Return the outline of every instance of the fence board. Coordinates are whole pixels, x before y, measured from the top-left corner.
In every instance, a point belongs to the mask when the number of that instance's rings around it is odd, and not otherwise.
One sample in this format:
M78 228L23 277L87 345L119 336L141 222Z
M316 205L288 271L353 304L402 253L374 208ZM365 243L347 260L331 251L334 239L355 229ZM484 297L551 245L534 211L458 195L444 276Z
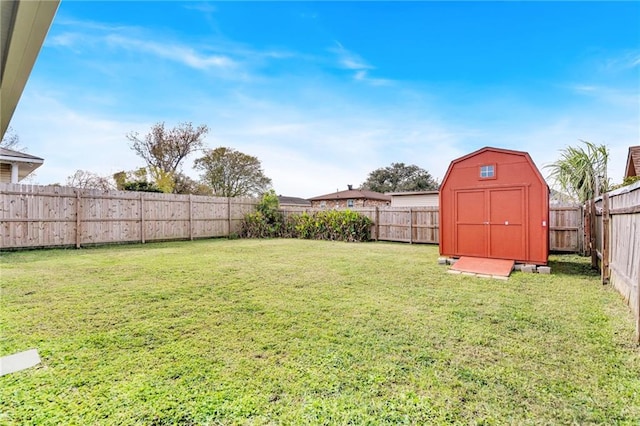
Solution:
M600 198L595 200L596 224L595 252L599 260L597 264L601 268L603 283L609 282L623 297L629 306L636 320L636 332L637 342L640 344L640 182L611 192Z
M550 251L559 252L581 252L584 244L584 216L582 206L551 206L549 213L549 247Z
M117 191L86 190L67 187L11 184L0 184L0 249L60 246L75 246L127 242L217 237L227 236L232 232L239 232L244 214L254 210L257 201L250 198L231 198Z

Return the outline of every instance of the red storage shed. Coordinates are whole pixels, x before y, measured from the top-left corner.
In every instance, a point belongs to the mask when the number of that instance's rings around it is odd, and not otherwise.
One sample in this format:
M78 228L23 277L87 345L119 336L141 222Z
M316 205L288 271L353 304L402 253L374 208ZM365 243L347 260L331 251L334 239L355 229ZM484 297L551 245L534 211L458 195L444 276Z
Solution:
M548 260L549 242L549 187L528 154L524 152L489 147L485 147L451 162L440 188L440 211L439 246L441 255L453 257L467 256L513 260L520 263L546 265Z

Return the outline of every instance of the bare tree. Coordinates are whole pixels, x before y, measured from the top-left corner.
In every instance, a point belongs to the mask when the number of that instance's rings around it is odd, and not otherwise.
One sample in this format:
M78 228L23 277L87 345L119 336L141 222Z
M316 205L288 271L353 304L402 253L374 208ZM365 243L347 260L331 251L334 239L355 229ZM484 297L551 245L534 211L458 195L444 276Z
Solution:
M85 189L91 189L108 190L115 189L115 186L108 177L103 177L91 172L82 170L78 170L72 175L66 178L66 185L68 186Z
M195 129L191 123L182 123L171 129L166 129L163 121L154 125L148 134L141 138L137 132L132 132L126 135L131 143L131 147L146 163L150 172L165 192L174 192L176 178L180 171L181 162L190 154L203 148L203 142L202 138L208 131L208 127L202 124Z
M203 171L202 180L213 189L215 195L228 197L247 196L255 196L264 193L271 185L271 179L266 176L261 168L261 164L257 157L247 155L232 148L221 147L207 151L204 157L195 160L195 168Z
M13 150L20 151L25 148L20 146L20 139L17 133L13 129L10 125L2 138L0 143L0 147Z

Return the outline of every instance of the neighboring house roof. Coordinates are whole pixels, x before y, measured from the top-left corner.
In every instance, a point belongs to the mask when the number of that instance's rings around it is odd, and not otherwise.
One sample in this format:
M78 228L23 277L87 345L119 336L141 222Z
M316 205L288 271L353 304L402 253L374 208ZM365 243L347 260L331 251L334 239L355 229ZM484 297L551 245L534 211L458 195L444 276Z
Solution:
M341 191L329 194L314 197L309 199L311 201L336 200L343 199L363 199L372 200L391 201L391 196L377 192L365 190L351 189L349 190Z
M430 195L439 194L439 190L431 190L429 191L417 191L399 192L385 193L385 195L394 196L402 196L423 195Z
M18 162L36 162L43 163L44 159L39 157L35 156L22 152L0 147L0 159L7 161Z
M0 163L5 163L9 164L16 163L18 164L18 175L19 181L23 179L44 163L44 159L29 154L0 147Z
M633 176L640 176L640 146L631 146L628 153L626 169L625 170L625 178Z
M284 196L280 195L278 196L279 204L282 205L294 205L307 206L311 206L311 202L309 200L297 197Z

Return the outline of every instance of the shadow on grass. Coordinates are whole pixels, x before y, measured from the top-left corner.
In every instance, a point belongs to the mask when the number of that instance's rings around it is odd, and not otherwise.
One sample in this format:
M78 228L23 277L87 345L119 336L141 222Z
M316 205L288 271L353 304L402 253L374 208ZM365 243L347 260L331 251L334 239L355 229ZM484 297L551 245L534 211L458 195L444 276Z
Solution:
M573 254L556 254L550 256L548 265L550 266L553 274L563 274L576 276L576 275L588 277L596 277L600 275L599 271L591 266L591 257L584 257Z

